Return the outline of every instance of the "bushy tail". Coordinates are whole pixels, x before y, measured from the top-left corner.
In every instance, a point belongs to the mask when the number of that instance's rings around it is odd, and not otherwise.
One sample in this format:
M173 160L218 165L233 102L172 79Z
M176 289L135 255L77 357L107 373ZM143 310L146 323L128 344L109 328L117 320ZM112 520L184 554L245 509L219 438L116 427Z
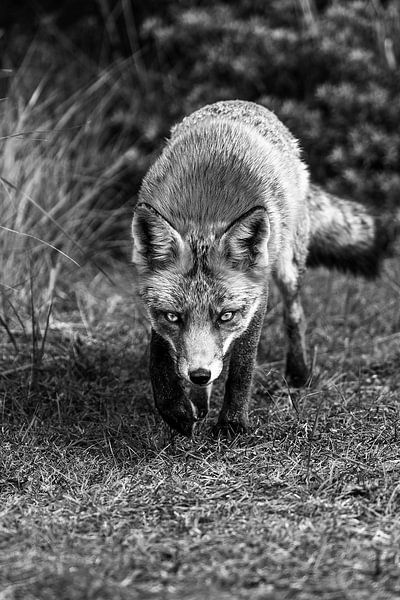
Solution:
M307 200L310 208L311 232L308 260L307 264L311 267L323 266L340 270L369 278L377 277L383 259L395 255L395 243L400 234L400 210L396 213L380 215L375 214L371 208L354 201L350 201L331 195L315 185L311 185Z

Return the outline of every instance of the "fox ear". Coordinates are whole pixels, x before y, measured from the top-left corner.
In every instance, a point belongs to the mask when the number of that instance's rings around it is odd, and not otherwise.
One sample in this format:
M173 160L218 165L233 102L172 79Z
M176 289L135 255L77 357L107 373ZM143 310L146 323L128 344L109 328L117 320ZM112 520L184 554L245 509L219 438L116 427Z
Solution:
M236 267L243 268L251 268L257 266L265 266L267 262L267 244L270 232L270 226L267 212L265 208L261 206L257 206L250 210L230 224L222 236L220 242L220 247L227 261Z
M183 251L184 247L184 243L181 236L166 219L148 204L142 203L137 206L135 210L132 225L132 234L134 242L132 262L139 267L145 267L164 266L177 260Z

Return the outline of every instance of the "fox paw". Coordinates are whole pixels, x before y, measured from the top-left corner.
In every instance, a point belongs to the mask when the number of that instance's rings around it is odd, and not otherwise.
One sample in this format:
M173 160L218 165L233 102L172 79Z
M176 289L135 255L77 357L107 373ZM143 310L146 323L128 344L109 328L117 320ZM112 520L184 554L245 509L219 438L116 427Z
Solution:
M286 372L286 378L290 387L299 388L305 386L309 378L309 371L307 370L304 372L295 372L297 373L290 372Z
M304 361L295 360L288 354L286 365L286 369L285 376L290 386L295 387L303 387L307 382L309 378L310 373L308 368Z
M249 422L247 417L241 417L233 419L222 418L220 417L218 421L213 428L213 435L216 437L220 436L229 438L236 437L239 435L245 434L249 429Z
M186 406L181 404L167 409L163 407L158 407L158 411L163 419L169 426L173 430L186 437L192 437L194 427L196 420L193 415L190 405Z

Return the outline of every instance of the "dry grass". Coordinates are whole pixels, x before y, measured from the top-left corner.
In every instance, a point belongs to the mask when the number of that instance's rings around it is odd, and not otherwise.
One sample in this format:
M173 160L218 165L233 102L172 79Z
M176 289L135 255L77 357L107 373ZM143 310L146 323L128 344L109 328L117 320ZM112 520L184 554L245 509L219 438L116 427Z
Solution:
M59 47L47 46L42 43L33 43L24 62L14 74L7 98L0 104L0 294L3 318L15 325L16 317L26 324L32 321L32 296L38 322L44 327L51 302L66 303L71 290L71 283L87 278L89 269L93 274L105 271L111 276L116 252L126 261L130 250L129 229L120 225L127 222L132 209L132 188L129 197L123 186L124 178L130 177L132 186L143 168L143 158L135 147L136 140L122 125L114 123L122 111L135 121L142 99L142 91L138 82L131 81L129 60L121 60L103 69L80 64L81 57L64 55Z
M63 315L53 315L42 362L33 380L30 339L15 331L18 354L9 340L2 345L1 378L2 411L0 557L2 599L212 598L396 598L400 593L400 532L399 360L398 265L392 263L378 285L320 273L309 276L305 292L312 349L318 348L311 387L290 395L279 373L283 356L279 298L274 295L265 327L252 409L252 433L233 440L213 439L210 428L222 396L218 387L211 416L191 441L170 434L153 410L146 366L147 333L142 320L134 316L136 303L104 284L96 286L97 298L82 293L80 310Z

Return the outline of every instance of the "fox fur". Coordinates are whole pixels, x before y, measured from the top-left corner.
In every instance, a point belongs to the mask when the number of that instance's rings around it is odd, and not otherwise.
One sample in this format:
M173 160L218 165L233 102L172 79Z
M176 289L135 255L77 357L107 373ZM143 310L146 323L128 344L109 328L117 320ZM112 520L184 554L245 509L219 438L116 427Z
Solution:
M228 101L206 106L185 118L172 129L170 140L143 180L132 223L133 261L138 271L140 294L151 320L150 374L156 406L166 422L182 434L191 435L195 422L207 414L212 385L226 365L228 370L223 404L216 428L236 432L248 428L248 406L259 338L267 304L269 283L273 277L283 295L284 319L287 340L286 377L293 386L305 385L308 377L304 316L300 298L301 280L307 266L325 265L371 277L376 275L382 258L389 255L400 228L398 221L385 222L361 205L334 197L311 183L307 168L301 158L298 142L271 111L252 102Z

